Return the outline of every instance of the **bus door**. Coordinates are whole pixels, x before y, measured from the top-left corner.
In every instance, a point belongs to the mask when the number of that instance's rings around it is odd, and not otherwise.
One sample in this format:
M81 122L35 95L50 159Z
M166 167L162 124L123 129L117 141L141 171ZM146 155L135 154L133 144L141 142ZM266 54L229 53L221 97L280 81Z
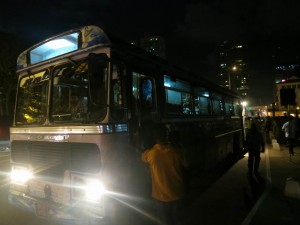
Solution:
M133 108L133 118L135 118L138 131L138 138L143 143L140 143L140 148L146 148L150 147L154 143L153 136L153 131L154 125L157 121L158 117L157 105L156 92L156 87L154 78L143 74L133 72L132 75L133 97L133 102L132 100Z

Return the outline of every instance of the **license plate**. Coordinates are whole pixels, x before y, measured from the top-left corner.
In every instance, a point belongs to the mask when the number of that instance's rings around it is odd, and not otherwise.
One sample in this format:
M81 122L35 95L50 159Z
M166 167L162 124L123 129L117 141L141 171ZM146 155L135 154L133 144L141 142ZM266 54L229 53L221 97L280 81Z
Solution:
M36 212L37 216L44 218L48 218L49 212L49 208L46 206L42 204L38 203L36 203Z

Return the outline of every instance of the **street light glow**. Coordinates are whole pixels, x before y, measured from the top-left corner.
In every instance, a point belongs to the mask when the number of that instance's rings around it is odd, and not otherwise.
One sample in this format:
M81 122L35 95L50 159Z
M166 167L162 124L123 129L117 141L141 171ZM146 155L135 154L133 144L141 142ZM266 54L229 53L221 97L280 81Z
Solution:
M242 104L241 105L245 107L246 106L248 105L248 102L244 101L240 103Z

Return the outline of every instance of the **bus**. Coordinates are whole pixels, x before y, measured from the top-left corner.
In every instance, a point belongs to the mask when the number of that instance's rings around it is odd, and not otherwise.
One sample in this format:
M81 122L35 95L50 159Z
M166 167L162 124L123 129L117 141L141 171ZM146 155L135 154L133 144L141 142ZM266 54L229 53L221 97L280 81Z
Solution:
M243 150L244 140L241 99L238 94L222 87L200 76L185 70L130 44L110 36L98 26L91 25L58 34L34 45L20 54L17 60L17 72L18 80L13 124L10 129L11 161L11 179L8 198L11 205L33 213L39 217L67 224L116 224L125 223L125 213L138 208L142 199L151 198L151 184L145 166L140 159L141 153L153 144L153 134L157 125L163 126L169 131L175 130L180 133L182 146L186 155L190 162L190 172L208 171L217 166L229 157L238 157Z

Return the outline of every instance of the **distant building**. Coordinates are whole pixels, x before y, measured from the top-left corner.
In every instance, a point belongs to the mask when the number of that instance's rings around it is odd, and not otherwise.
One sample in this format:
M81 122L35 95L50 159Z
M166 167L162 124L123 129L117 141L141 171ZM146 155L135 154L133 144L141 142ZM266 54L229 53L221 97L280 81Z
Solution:
M300 57L298 48L297 48L293 42L287 43L288 42L283 42L283 43L275 45L276 47L273 48L272 56L273 70L274 75L275 83L280 83L280 82L288 79L293 76L298 76L300 73Z
M295 76L293 76L286 80L276 83L275 88L275 110L283 113L298 114L299 109L300 105L300 78Z
M224 42L217 46L216 52L216 56L218 68L217 67L218 84L222 86L238 92L244 100L249 97L249 80L248 82L249 77L247 71L246 63L245 58L245 47L242 43Z
M152 54L165 59L166 58L166 54L165 41L161 36L152 36L146 35L146 36L138 40L134 40L130 43L145 50L148 52L152 53Z

